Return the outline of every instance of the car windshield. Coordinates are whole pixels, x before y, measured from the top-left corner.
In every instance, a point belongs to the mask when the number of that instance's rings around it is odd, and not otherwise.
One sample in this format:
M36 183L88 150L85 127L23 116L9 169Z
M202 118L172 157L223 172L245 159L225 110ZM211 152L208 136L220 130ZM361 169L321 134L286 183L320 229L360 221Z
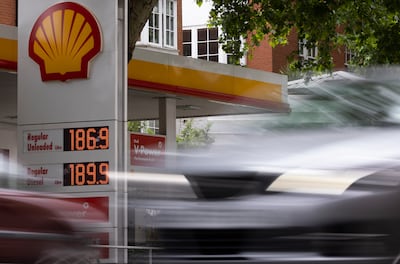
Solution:
M326 81L317 86L305 86L289 89L289 102L291 106L291 112L286 114L275 114L267 116L264 127L268 129L291 129L325 127L372 126L386 126L398 125L400 122L400 88L394 84L358 80L356 81Z

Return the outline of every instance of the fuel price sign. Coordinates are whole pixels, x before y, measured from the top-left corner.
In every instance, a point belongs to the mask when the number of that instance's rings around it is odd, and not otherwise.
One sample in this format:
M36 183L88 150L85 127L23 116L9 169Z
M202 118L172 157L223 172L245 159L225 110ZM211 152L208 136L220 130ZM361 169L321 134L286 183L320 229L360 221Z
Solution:
M64 129L64 151L77 151L105 149L109 148L109 126L102 126L100 127L94 127L72 128L68 128Z
M80 127L78 124L65 127L62 125L58 126L48 125L32 127L22 132L24 153L30 160L25 162L25 173L28 177L24 185L29 188L60 188L64 191L73 192L92 189L95 186L104 186L100 189L105 189L114 188L109 179L109 171L114 170L115 163L113 163L114 151L111 138L114 132L114 123L106 122L98 122L94 123L86 123ZM34 173L40 169L40 173Z
M103 161L99 162L88 162L68 163L64 163L64 173L63 186L73 186L96 185L105 185L109 184L109 175L108 177L109 169L109 161Z

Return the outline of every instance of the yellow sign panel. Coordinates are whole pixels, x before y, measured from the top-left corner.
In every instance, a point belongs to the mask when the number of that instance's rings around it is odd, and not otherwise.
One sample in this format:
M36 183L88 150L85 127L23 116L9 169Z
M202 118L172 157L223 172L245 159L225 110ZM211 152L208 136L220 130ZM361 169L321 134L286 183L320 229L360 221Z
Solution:
M29 55L40 67L42 81L57 80L63 81L70 79L88 78L88 69L90 60L94 58L101 50L102 43L100 29L96 19L88 10L81 5L71 2L64 2L52 6L45 11L37 20L34 25L29 40Z

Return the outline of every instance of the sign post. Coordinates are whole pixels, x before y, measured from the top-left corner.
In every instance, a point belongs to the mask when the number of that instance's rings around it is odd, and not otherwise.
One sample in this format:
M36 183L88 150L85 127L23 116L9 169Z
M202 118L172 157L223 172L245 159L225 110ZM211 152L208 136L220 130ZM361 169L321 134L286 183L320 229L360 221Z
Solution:
M90 207L106 203L108 217L95 222L92 227L94 233L100 234L102 244L106 241L113 247L127 247L127 195L126 178L109 178L109 172L125 172L127 168L127 80L126 76L127 0L80 0L64 2L53 0L20 0L18 7L18 156L28 178L18 184L18 188L63 193L71 199L81 199L83 212L88 212ZM127 252L123 250L108 250L101 261L109 263L127 263Z

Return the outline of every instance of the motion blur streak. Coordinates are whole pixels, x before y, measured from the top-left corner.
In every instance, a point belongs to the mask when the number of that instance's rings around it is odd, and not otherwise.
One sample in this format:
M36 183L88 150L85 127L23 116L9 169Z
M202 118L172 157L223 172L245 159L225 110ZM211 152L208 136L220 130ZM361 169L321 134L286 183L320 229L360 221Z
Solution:
M153 183L151 182L158 183L163 184L163 183L167 184L188 185L189 185L189 183L184 176L185 175L177 174L167 174L147 173L138 173L140 172L134 174L127 174L128 179L130 179L136 182L144 182Z
M91 220L100 217L103 213L95 209L91 209L90 217L85 218L75 212L82 208L82 204L69 199L66 195L59 195L11 189L4 184L0 188L0 263L26 263L45 264L54 263L77 264L87 264L97 260L98 256L98 251L90 247L90 243L84 235ZM13 180L17 181L29 175L21 175L11 172L10 167L9 164L0 163L0 183L6 183Z
M364 75L346 74L344 79L336 80L334 74L323 77L312 77L308 82L300 81L288 85L291 112L287 114L269 114L253 116L247 120L242 117L240 125L252 124L248 132L240 135L234 134L222 139L226 144L216 142L211 148L178 154L176 171L157 171L168 178L170 173L176 175L170 180L161 180L162 176L151 174L130 174L130 188L135 194L129 205L139 219L142 212L144 220L135 222L139 227L151 231L149 236L143 235L144 242L164 248L157 253L156 263L372 263L398 264L400 248L400 172L400 68L384 67L366 70ZM232 117L231 122L237 128L239 120Z
M267 191L284 192L307 193L340 195L352 184L361 178L373 173L370 171L345 171L313 170L295 170L284 173L280 176L266 189Z

